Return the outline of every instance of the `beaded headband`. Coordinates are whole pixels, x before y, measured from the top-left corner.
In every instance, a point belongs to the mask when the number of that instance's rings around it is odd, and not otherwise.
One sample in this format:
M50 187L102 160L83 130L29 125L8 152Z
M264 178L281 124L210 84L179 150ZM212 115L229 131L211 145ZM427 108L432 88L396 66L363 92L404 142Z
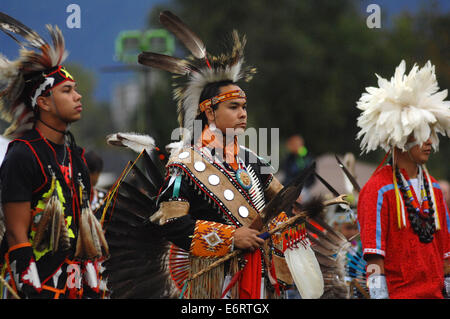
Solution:
M246 96L244 91L240 90L235 90L227 92L218 95L210 99L205 100L199 104L199 108L201 112L203 112L208 108L219 103L229 100L237 98L241 98L246 99Z
M74 78L63 66L59 65L51 70L48 74L43 74L42 80L40 84L36 88L32 95L31 102L33 109L37 103L37 98L43 94L47 93L48 91L65 82L68 81L74 82Z

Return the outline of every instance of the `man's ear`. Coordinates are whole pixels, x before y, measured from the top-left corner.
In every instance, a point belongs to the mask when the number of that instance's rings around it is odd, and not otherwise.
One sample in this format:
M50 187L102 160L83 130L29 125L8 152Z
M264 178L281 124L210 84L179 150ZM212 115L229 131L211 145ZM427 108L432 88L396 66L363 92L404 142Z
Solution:
M46 111L50 111L50 99L48 97L40 96L39 96L36 101L38 107Z
M209 124L210 123L211 123L215 121L215 116L214 112L211 107L208 107L207 109L206 107L205 114Z

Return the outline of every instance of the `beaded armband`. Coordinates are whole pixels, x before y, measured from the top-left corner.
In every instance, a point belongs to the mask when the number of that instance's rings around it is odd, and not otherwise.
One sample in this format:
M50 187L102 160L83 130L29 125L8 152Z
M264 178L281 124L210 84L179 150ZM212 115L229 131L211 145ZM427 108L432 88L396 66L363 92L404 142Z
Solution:
M190 249L191 253L195 256L202 257L217 257L222 256L233 250L233 243L234 233L236 229L234 226L213 222L201 220L197 220L196 223Z

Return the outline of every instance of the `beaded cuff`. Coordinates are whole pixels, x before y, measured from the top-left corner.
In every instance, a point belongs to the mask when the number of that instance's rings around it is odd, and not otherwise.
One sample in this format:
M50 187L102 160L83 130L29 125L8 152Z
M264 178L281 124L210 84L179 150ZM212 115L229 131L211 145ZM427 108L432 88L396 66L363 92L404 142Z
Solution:
M196 223L190 249L191 253L195 256L204 257L217 257L222 256L233 250L233 237L236 228L234 226L213 222L201 220L197 220Z

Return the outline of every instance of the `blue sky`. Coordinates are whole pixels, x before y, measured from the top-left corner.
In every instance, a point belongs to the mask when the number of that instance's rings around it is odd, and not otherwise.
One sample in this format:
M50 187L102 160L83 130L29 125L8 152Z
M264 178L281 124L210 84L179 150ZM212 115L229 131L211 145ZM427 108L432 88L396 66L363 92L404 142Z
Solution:
M47 38L47 33L44 27L46 23L57 24L62 30L67 42L67 47L70 52L69 61L79 63L93 71L97 78L97 86L95 92L95 97L100 100L109 101L113 92L113 88L131 77L131 73L108 73L100 72L100 68L110 66L117 66L123 64L114 60L114 41L121 30L145 29L147 14L155 4L164 4L167 0L44 0L0 0L0 11L12 16L35 30L42 35ZM363 13L368 4L375 3L380 5L383 14L391 15L403 10L416 11L424 0L359 0ZM66 26L66 19L71 14L66 12L67 6L73 3L79 5L81 9L81 29L71 29ZM11 59L17 57L17 45L4 34L0 34L0 52ZM441 0L440 4L443 11L450 11L450 0Z
M95 93L95 97L101 100L110 100L114 87L130 77L132 73L104 73L99 70L103 67L124 65L114 59L115 39L121 30L136 30L143 29L146 25L147 14L155 4L163 3L163 0L131 0L125 1L119 0L0 0L0 11L10 15L36 31L46 39L50 40L44 24L57 24L61 29L66 40L66 46L70 54L67 61L78 63L96 73L97 81L97 87ZM66 24L67 19L71 13L67 13L66 8L71 4L79 4L81 11L81 28L68 28ZM0 52L11 59L17 57L18 46L5 35L0 34Z

